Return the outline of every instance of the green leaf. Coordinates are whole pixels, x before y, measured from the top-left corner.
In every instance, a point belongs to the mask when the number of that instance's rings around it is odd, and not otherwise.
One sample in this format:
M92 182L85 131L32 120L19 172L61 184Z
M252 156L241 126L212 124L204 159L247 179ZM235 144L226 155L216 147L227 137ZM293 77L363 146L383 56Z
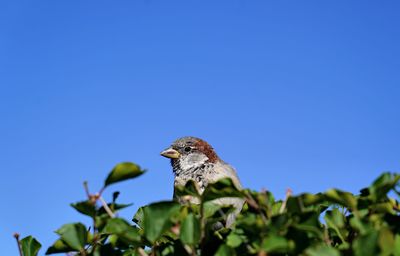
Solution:
M336 208L335 208L331 211L327 211L326 216L325 214L324 218L328 227L334 230L340 239L343 244L346 241L345 236L346 235L342 233L341 229L344 228L345 224L345 219L344 215L340 213L340 211Z
M198 243L200 239L201 228L199 219L192 213L189 213L183 221L181 225L180 232L180 237L181 241L185 244L192 245L194 245Z
M141 238L138 229L130 225L126 220L119 218L113 218L108 221L102 232L108 234L113 234L117 235L119 239L120 239L126 243L131 243L140 242Z
M336 189L331 189L325 192L325 198L329 201L339 204L353 210L356 209L357 205L357 201L354 195L348 192L346 192Z
M395 239L393 234L388 227L382 227L379 232L378 243L381 250L381 255L392 255L392 252L394 252L395 243Z
M116 203L117 198L119 197L120 193L119 191L114 191L116 192L113 192L112 198L112 202L115 203Z
M324 194L319 193L314 195L314 194L305 193L298 196L302 198L302 203L303 201L304 206L317 205L324 201L325 199L323 195Z
M88 233L86 227L81 223L73 223L71 224L66 224L56 231L56 233L60 235L62 240L69 246L73 249L78 250L78 251L84 248L85 244L86 244L87 238Z
M108 220L112 218L106 213L102 213L104 214L96 215L95 218L95 226L101 231L107 223Z
M378 201L386 198L387 193L395 187L398 183L400 179L400 175L398 174L384 173L382 175L377 178L369 188L370 195L373 200L378 200Z
M208 201L203 203L203 213L205 218L211 218L217 211L221 209L221 205L215 204L215 203L211 201Z
M239 217L242 217L239 220L239 221L241 225L246 226L249 228L253 228L254 224L255 226L257 222L257 215L253 213L249 213L247 214Z
M325 216L325 220L329 220L329 222L333 225L338 228L343 228L345 225L345 216L340 212L338 208L333 208L332 211L328 211Z
M173 215L177 214L180 208L180 204L175 202L167 201L163 201L165 202L160 202L152 204L148 206L143 209L144 213L143 225L145 237L152 243L153 243L161 236L163 232L170 228L172 224L172 220L171 219Z
M226 244L231 247L234 248L239 247L243 242L243 240L241 236L233 232L228 235Z
M122 204L110 203L108 204L107 204L110 209L114 212L118 210L119 210L129 207L133 205L132 203L128 204ZM98 210L97 214L99 215L107 213L103 206Z
M357 256L374 256L378 255L377 246L378 232L374 231L372 231L364 235L360 236L354 241L353 246L354 255Z
M292 226L299 230L305 231L309 234L310 238L313 235L319 238L319 239L323 239L323 233L319 220L319 214L316 212L314 212L310 211L312 212L306 212L302 213L298 216L300 217L299 223L297 223Z
M269 217L275 216L282 213L280 213L280 211L283 203L282 201L278 201L274 203L273 202L271 209L270 208L271 216Z
M41 247L41 245L36 239L31 236L26 236L28 237L23 238L20 242L22 250L24 256L36 256Z
M109 174L105 181L104 187L105 185L105 187L111 184L119 182L137 177L144 173L145 171L143 170L137 165L133 163L127 162L117 164L114 168Z
M380 213L385 213L396 214L395 210L393 208L393 203L389 201L388 202L380 203L378 203L374 204L370 207L373 212Z
M64 241L60 239L53 243L53 245L48 248L46 252L46 255L58 253L64 253L74 251L76 251L73 249L64 242Z
M200 197L199 189L197 185L193 180L188 180L190 181L186 182L185 186L178 186L174 187L174 198L179 198L188 195L195 197Z
M141 227L142 227L142 225L144 217L144 207L140 207L135 214L132 220L135 223Z
M262 247L266 252L283 253L287 252L289 249L289 244L287 240L283 237L274 235L270 235L264 239L262 243Z
M96 215L96 208L94 204L92 202L88 201L83 201L79 202L70 204L70 206L77 210L79 212L83 214L88 216L93 217Z
M220 180L215 183L212 183L208 185L202 195L202 201L204 202L209 201L220 198L227 197L244 197L243 193L240 192L235 186L233 182L230 178L225 178Z
M236 255L235 251L231 248L228 246L224 244L222 244L218 249L216 253L215 252L215 256L231 256Z
M294 196L290 196L287 200L286 205L287 212L294 213L300 213L306 210L306 209L302 203L301 198L299 197Z
M340 256L340 252L336 249L328 246L326 245L319 245L315 246L306 250L306 255L309 256Z
M400 234L396 234L395 238L394 251L394 256L400 256Z
M102 232L108 234L119 234L124 232L131 227L126 221L126 220L119 218L113 218L108 221Z

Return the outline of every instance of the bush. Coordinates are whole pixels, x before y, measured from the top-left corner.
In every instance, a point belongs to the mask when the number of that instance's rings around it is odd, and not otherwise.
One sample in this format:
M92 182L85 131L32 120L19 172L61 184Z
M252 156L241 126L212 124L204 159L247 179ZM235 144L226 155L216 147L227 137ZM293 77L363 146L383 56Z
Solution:
M140 167L132 163L121 163L116 166L107 177L101 191L95 194L90 194L85 183L87 195L86 200L71 204L74 209L92 219L94 223L90 228L81 223L72 223L64 225L56 231L60 238L47 250L46 254L74 252L74 255L105 255L109 256L158 255L288 255L326 255L330 256L349 255L371 256L380 255L391 255L400 256L400 204L394 197L399 198L399 174L384 173L373 182L371 186L362 189L358 195L336 189L331 189L323 193L313 194L304 193L293 197L289 190L285 199L276 201L269 191L256 192L249 190L237 191L228 178L208 186L203 194L199 195L195 185L191 182L177 189L178 195L186 197L196 197L200 199L200 205L180 204L173 201L158 202L140 208L131 221L117 217L116 212L130 205L116 203L119 192L114 192L112 202L106 203L102 197L103 191L111 184L137 177L145 172ZM231 228L216 228L233 208L216 206L211 200L226 196L233 197L242 197L246 199L246 204ZM16 235L21 255L28 256L37 254L41 246L37 240L29 236L21 240Z

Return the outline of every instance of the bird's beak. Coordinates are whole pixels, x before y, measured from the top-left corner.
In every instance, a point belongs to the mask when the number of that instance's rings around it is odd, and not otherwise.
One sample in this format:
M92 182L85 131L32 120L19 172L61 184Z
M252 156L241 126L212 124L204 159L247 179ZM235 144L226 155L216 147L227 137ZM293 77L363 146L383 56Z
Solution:
M160 154L165 157L168 158L172 159L176 159L180 157L180 153L176 150L172 148L167 148L167 149L161 152Z

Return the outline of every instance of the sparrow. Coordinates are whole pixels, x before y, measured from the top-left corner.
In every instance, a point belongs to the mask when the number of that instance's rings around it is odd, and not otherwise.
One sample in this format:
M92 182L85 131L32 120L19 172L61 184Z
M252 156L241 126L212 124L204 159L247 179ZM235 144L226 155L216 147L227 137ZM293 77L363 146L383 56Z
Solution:
M171 164L174 175L174 198L180 202L185 201L180 198L176 198L175 189L178 186L184 186L189 180L193 180L197 186L200 194L203 193L208 184L216 182L221 179L226 178L230 178L237 189L241 190L242 186L235 170L232 166L226 163L218 157L212 146L202 139L188 136L180 138L173 142L171 146L161 152L161 155L167 158L171 159ZM244 202L243 198L230 197L215 199L213 203L220 205L230 205L235 208L234 212L228 215L226 221L225 226L228 227L232 225L237 215L242 209ZM197 198L192 198L188 201L195 204L199 203Z

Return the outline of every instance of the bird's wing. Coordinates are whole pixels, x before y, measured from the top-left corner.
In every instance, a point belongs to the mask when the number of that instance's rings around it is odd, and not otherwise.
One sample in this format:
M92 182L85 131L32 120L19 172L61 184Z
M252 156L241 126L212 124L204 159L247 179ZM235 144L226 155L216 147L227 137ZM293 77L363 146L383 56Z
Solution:
M242 189L242 186L235 170L233 167L225 163L222 163L215 166L215 176L214 174L210 182L215 182L223 178L230 178L233 182L236 188L240 190ZM231 226L235 219L237 215L238 215L242 208L244 203L244 199L243 198L231 197L227 197L223 198L219 198L212 201L215 203L221 205L232 205L235 209L235 211L231 213L227 216L226 223L226 227L227 227Z
M216 182L221 179L226 178L230 178L233 182L237 189L241 190L242 188L241 182L240 181L234 168L228 164L221 162L223 163L216 164L214 168L215 172L210 181L212 182Z

